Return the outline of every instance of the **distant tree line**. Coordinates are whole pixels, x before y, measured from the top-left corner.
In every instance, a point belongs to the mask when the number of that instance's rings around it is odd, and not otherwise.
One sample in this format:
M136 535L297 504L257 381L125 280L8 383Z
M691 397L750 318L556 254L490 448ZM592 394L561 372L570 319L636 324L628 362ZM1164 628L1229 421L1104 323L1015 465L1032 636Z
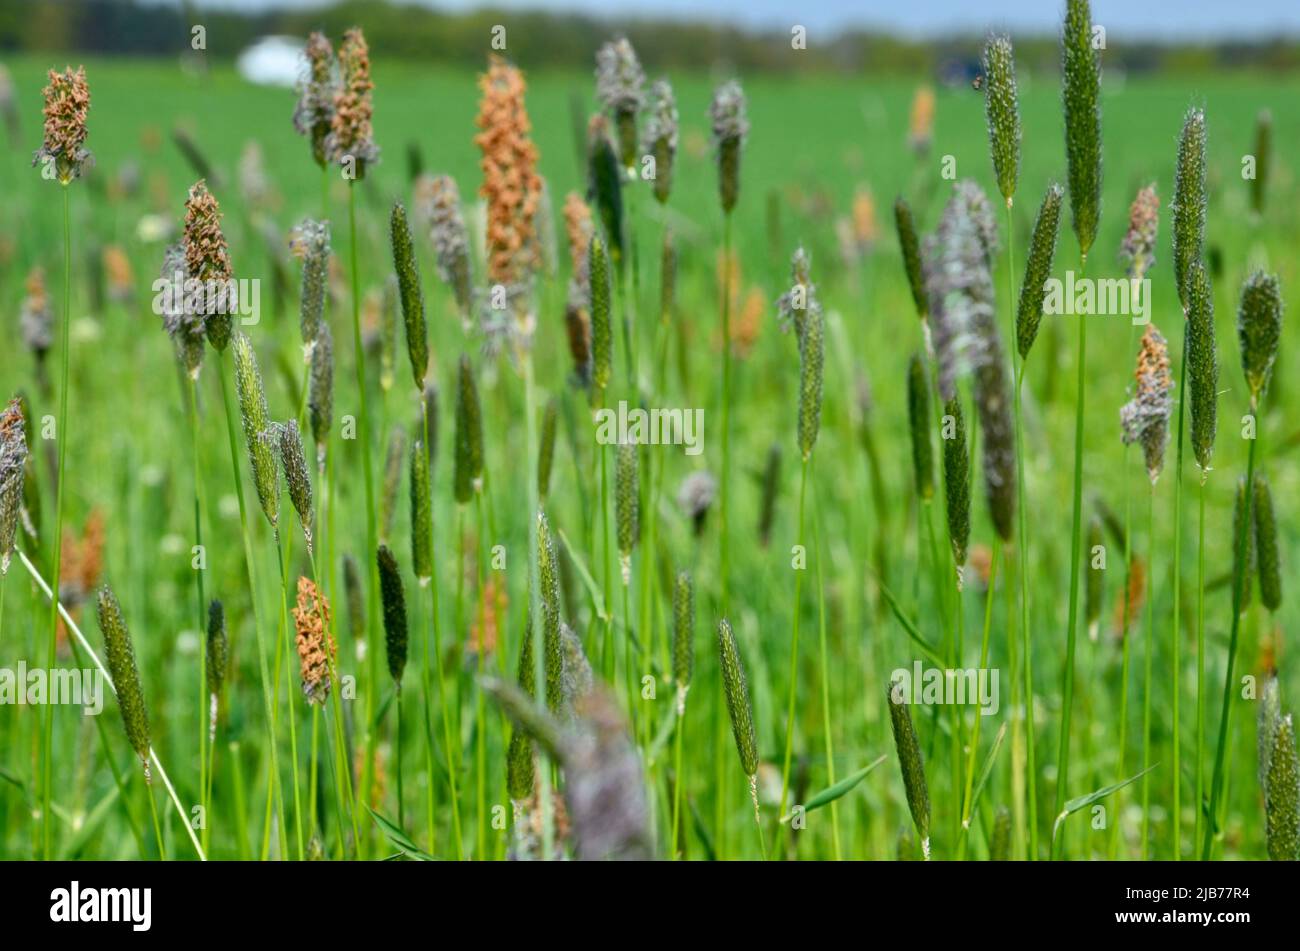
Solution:
M230 59L259 38L271 33L304 36L314 28L336 35L349 26L360 24L376 56L479 67L488 48L493 25L506 25L509 58L527 68L590 68L595 48L617 32L629 36L649 71L697 69L704 65L746 72L816 72L924 74L951 63L975 62L982 44L981 35L933 41L909 40L874 32L848 31L831 37L807 36L807 50L793 50L790 32L753 32L717 24L483 9L462 14L370 0L343 0L331 7L309 11L277 10L258 13L206 10L194 2L176 6L146 5L129 0L0 0L0 52L35 51L164 56L188 50L193 24L205 26L208 56ZM1300 44L1293 39L1199 45L1118 42L1113 35L1104 59L1107 67L1133 72L1238 68L1285 70L1300 67ZM1053 36L1017 36L1017 65L1033 72L1059 69L1058 40Z

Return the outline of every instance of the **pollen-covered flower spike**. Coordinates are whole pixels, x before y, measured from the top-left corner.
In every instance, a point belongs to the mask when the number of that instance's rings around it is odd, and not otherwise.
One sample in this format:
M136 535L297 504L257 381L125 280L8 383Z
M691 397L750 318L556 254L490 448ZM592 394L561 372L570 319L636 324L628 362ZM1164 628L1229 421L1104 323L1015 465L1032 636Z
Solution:
M372 124L373 112L372 92L374 84L370 76L370 62L368 48L361 28L353 28L346 31L338 51L341 83L334 96L334 109L326 149L331 161L353 171L357 180L364 178L367 167L378 161L380 151L374 140Z
M1163 467L1165 450L1169 436L1169 423L1172 407L1172 392L1174 384L1171 377L1167 343L1154 324L1149 324L1142 339L1135 372L1136 390L1134 398L1120 409L1124 444L1138 442L1142 446L1149 478L1154 485Z
M633 47L625 36L604 45L598 50L596 76L598 98L613 117L618 133L620 148L620 158L624 168L631 169L636 165L637 138L636 117L643 106L645 99L643 91L645 76Z
M667 79L658 79L651 85L650 96L651 102L645 129L645 151L653 156L655 164L654 194L660 204L666 203L671 192L673 167L678 144L678 112L672 87Z
M1128 226L1121 246L1120 257L1126 264L1127 275L1131 280L1140 281L1145 277L1147 272L1156 262L1155 250L1159 219L1159 199L1153 183L1140 189L1130 207Z
M746 99L738 80L729 80L716 88L710 110L713 144L718 167L720 201L724 214L730 214L737 202L739 196L741 151L749 130L749 123L746 117Z
M25 435L25 422L21 400L16 397L10 400L0 417L0 575L6 574L15 545L16 532L23 500L23 492L28 448Z
M328 600L311 579L301 576L298 581L296 606L292 611L295 623L296 645L300 662L300 674L303 693L308 703L324 705L328 698L332 683L332 671L336 660L337 648L330 631L331 614Z
M327 143L335 112L335 97L338 92L339 77L333 49L327 37L322 32L311 32L303 51L303 71L297 86L299 98L293 116L294 130L310 139L314 161L324 169L329 159Z
M90 94L83 65L74 72L69 65L62 73L52 70L48 72L49 84L44 89L44 131L42 147L34 154L33 165L48 164L59 182L66 185L79 176L93 161L92 154L83 147L87 136L87 115L90 105Z
M1010 38L1005 35L996 35L989 38L985 47L983 58L986 118L990 141L990 148L999 190L1009 207L1016 191L1020 158L1021 130L1014 56Z
M202 299L199 306L208 340L218 352L224 352L231 338L235 305L231 263L226 239L220 224L222 216L218 202L208 189L205 180L200 180L190 188L185 205L183 245L189 278L202 284Z

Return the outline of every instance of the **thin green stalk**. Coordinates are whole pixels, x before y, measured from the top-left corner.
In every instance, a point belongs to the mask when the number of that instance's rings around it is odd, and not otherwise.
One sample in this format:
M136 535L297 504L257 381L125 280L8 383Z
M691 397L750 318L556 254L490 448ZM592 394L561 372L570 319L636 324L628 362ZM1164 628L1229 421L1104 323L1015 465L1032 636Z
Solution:
M1182 514L1182 470L1184 443L1185 384L1187 369L1187 328L1185 319L1183 352L1178 387L1177 441L1174 477L1174 512L1173 603L1171 634L1172 658L1172 746L1173 800L1171 822L1173 834L1173 861L1181 860L1181 789L1180 740L1181 644L1180 621L1181 592Z
M66 448L69 440L67 431L68 419L69 335L71 284L71 253L70 198L67 183L63 185L64 278L60 340L60 404L57 434L58 446L56 501L50 583L51 590L57 592L61 573ZM53 739L53 704L45 704L42 746L43 781L42 786L42 854L47 861L53 857L52 769ZM46 670L54 670L57 662L56 650L58 617L58 598L52 596Z
M797 675L799 628L803 567L796 571L791 627L791 641L788 677L789 686L782 774L782 788L778 816L785 816L787 807L789 790L789 778L792 755ZM804 551L805 502L808 477L809 459L804 457L801 464L797 544L800 550Z
M281 855L287 850L287 832L283 806L283 792L279 778L278 751L266 650L256 609L257 599L253 552L244 496L234 415L226 372L226 362L224 358L219 361L219 376L226 419L236 498L238 502L250 598L250 611L256 640L270 752L270 771L267 794L269 806L273 798L278 804ZM264 861L269 853L270 823L264 823L261 857Z
M670 841L670 856L673 861L679 860L679 849L678 835L681 818L680 812L682 796L681 788L683 783L682 765L683 747L683 734L685 730L684 714L685 710L685 698L683 698L681 715L679 715L675 730L674 743L674 752L673 795Z
M153 825L157 843L159 858L162 862L167 860L165 845L158 812L153 788L151 784L146 780L145 784L151 811Z
M201 566L194 569L198 632L206 631L207 612L203 576L206 553L203 548L202 521L202 483L200 475L200 441L197 408L197 380L191 375L187 389L189 425L191 429L194 503L193 509L194 519L195 544L203 554ZM198 716L199 725L200 803L204 826L204 838L207 842L210 822L207 794L209 788L207 746L209 727L209 711L206 668L207 650L199 649L199 693Z
M1063 810L1068 785L1070 758L1070 730L1074 683L1075 652L1079 606L1079 592L1082 516L1083 423L1085 399L1086 339L1087 316L1081 314L1078 319L1078 357L1075 417L1072 520L1070 562L1071 566L1066 655L1062 679L1063 707L1058 756L1056 803L1056 815ZM1059 837L1053 837L1052 852L1054 859L1058 850ZM1086 273L1086 254L1081 261L1081 274Z
M1124 561L1125 567L1123 605L1123 616L1121 626L1122 654L1122 667L1120 691L1120 711L1117 782L1122 782L1126 774L1125 766L1127 743L1129 678L1130 668L1130 601L1132 593L1131 485L1129 460L1130 456L1129 446L1125 446L1123 457L1124 505ZM1116 857L1120 833L1121 797L1124 791L1116 790L1114 808L1116 819L1112 826L1109 857L1113 861Z
M292 667L286 671L286 677L290 682L288 706L288 716L291 747L291 772L293 787L294 821L299 861L303 860L305 856L302 826L302 815L296 735L296 719L292 696ZM277 563L279 568L281 585L280 610L280 620L281 644L287 657L293 654L288 622L288 607L289 589L287 579L287 565L289 554L277 528L273 533ZM273 728L279 715L280 655L277 646L275 704L273 710Z
M977 710L975 716L975 724L968 747L964 793L962 799L961 823L962 829L961 851L964 856L964 848L972 816L974 776L983 716L982 712ZM992 621L992 610L998 562L1002 553L1002 543L1000 537L995 537L993 550L990 562L990 572L986 596L980 658L980 669L987 669Z
M1241 609L1244 593L1245 572L1236 570L1245 563L1249 527L1251 523L1254 488L1253 483L1256 445L1257 439L1251 439L1248 454L1244 512L1235 547L1231 630L1228 651L1221 711L1208 814L1209 820L1205 825L1201 858L1204 862L1210 858L1213 842L1220 822L1219 809L1224 783L1224 765L1227 743L1227 735L1231 706L1235 658L1239 636ZM1251 414L1256 415L1257 407L1252 399Z
M1204 781L1203 755L1204 749L1204 690L1205 668L1204 592L1205 582L1205 487L1207 472L1202 470L1198 496L1197 614L1196 728L1194 766L1195 770L1195 810L1194 843L1201 840L1203 825Z
M487 856L487 840L488 818L486 737L487 719L484 692L479 689L476 693L476 762L478 809L478 829L477 854L481 861ZM477 550L476 555L479 603L479 642L477 654L477 665L479 678L485 675L484 656L486 651L485 634L486 599L483 560L483 539L486 527L483 506L483 493L479 491L476 495L476 518Z
M729 616L729 554L728 527L730 472L730 416L732 364L730 318L730 284L732 229L731 213L725 212L723 225L722 330L722 388L721 479L719 488L720 600L722 618ZM782 815L784 812L789 766L789 736L783 774ZM800 531L802 545L802 527Z
M367 608L366 625L371 687L366 693L367 752L363 777L363 798L373 791L376 734L374 728L377 688L380 683L379 654L371 634L376 630L378 575L374 554L377 549L374 478L371 451L365 359L361 330L360 307L360 285L358 261L355 204L355 181L349 181L348 193L351 287L355 369L360 409L357 421L357 437L360 443L364 475L366 510L366 557L364 561L368 566Z
M1151 766L1151 725L1150 721L1154 626L1154 584L1149 584L1146 602L1146 617L1144 635L1144 686L1143 709L1143 767L1146 772ZM1149 795L1149 773L1144 772L1141 785L1142 811L1143 815L1141 855L1144 862L1149 858L1149 832L1150 818ZM1153 566L1155 553L1154 536L1154 483L1150 486L1148 508L1148 563Z
M818 602L820 671L825 752L827 762L828 786L835 786L836 779L833 738L831 725L829 676L830 668L828 660L825 595L822 571L823 550L822 545L820 506L819 497L814 486L814 520L817 598ZM838 805L836 801L830 803L833 851L835 861L842 861Z
M398 804L398 817L399 827L405 829L405 817L402 742L402 696L399 682L395 687L394 703L396 708L396 728L393 741L396 761L397 796Z

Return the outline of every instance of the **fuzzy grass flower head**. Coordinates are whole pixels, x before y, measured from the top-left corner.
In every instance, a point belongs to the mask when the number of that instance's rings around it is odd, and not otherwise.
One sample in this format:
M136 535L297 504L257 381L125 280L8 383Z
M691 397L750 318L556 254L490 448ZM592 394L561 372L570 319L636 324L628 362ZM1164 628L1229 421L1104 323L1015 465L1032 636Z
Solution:
M983 56L983 69L985 80L985 105L991 153L999 189L1007 204L1011 205L1016 189L1020 159L1021 131L1014 57L1010 38L1005 35L994 35L988 39Z
M1156 262L1155 250L1159 220L1159 200L1154 183L1140 188L1130 207L1127 229L1121 245L1120 256L1126 265L1126 273L1130 280L1139 281L1145 277L1147 272Z
M374 140L372 124L373 112L372 92L374 84L370 77L370 64L368 48L361 28L352 28L345 32L338 54L339 64L342 81L334 96L334 109L326 149L331 160L346 167L351 160L355 162L355 179L363 179L368 166L378 161L380 151Z
M461 315L463 328L468 329L471 325L473 298L468 236L462 214L459 190L454 179L446 174L431 180L428 190L428 208L430 235L434 248L438 276L451 288Z
M791 287L779 297L776 303L779 323L782 331L787 333L793 326L799 339L802 340L806 319L809 314L820 314L821 308L816 295L816 287L810 279L811 256L803 247L799 247L792 256L791 269Z
M216 199L208 189L205 180L200 180L191 187L186 200L183 244L188 277L202 283L203 293L199 309L203 315L205 329L209 342L221 353L229 344L236 302L227 242L221 227L222 214Z
M10 400L0 417L0 574L6 574L14 550L16 533L22 501L28 450L25 433L25 421L20 398L16 397Z
M740 161L742 148L749 131L749 123L746 117L746 99L740 83L733 79L722 83L715 90L710 109L712 140L718 165L720 197L723 212L729 214L738 200L740 182Z
M636 119L645 102L644 90L645 76L633 47L625 36L602 46L597 53L597 95L603 105L613 116L619 137L620 158L625 168L631 169L636 165L637 138Z
M304 359L309 362L321 331L328 290L330 251L330 222L306 218L291 232L289 244L291 253L303 266L300 311L300 326L304 349Z
M204 354L205 322L202 314L196 311L186 293L185 284L189 275L183 244L173 244L166 249L160 274L163 327L173 342L178 358L192 378L197 378Z
M1096 236L1100 214L1102 173L1100 95L1100 64L1098 51L1093 45L1090 0L1067 0L1061 43L1068 182L1073 224L1082 257L1086 258Z
M1249 389L1252 410L1267 390L1279 346L1283 311L1283 306L1278 277L1257 270L1249 276L1242 287L1237 323L1243 371Z
M666 203L671 192L673 165L678 145L678 133L679 117L673 90L667 79L658 79L652 85L650 91L651 102L644 134L646 152L654 157L655 163L654 193L660 204Z
M90 105L90 94L83 65L74 72L69 65L62 73L52 70L48 72L49 84L44 89L44 134L42 147L34 154L33 165L51 163L55 176L60 183L66 185L76 178L93 162L92 154L83 147L87 136L87 116Z
M339 80L333 48L326 36L320 32L311 32L303 52L303 73L298 82L297 89L299 98L293 116L295 131L310 138L313 158L323 169L329 160L327 140L332 127L335 109L335 98L339 91Z
M1123 440L1126 445L1136 442L1141 443L1150 480L1154 485L1163 467L1165 450L1168 440L1173 388L1167 344L1162 334L1151 323L1142 337L1135 374L1136 388L1135 397L1121 408L1121 422L1123 429Z
M296 607L292 611L294 620L303 694L309 703L325 705L331 689L331 674L337 654L336 644L330 632L331 621L330 604L312 580L304 576L298 579Z

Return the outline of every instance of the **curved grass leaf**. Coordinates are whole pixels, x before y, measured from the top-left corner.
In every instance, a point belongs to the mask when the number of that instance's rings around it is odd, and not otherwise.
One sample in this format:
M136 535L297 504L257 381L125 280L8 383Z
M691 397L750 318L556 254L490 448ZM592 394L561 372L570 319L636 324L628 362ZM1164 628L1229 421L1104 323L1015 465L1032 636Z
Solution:
M1054 841L1061 825L1068 816L1089 806L1117 791L1131 784L1156 768L1160 764L1156 763L1120 782L1103 787L1088 794L1067 801L1054 823L1052 836Z
M856 772L851 774L833 785L815 794L802 806L805 814L820 808L844 796L863 780L869 773L887 759L887 753L882 755ZM792 816L788 814L780 818L780 823L786 823Z

